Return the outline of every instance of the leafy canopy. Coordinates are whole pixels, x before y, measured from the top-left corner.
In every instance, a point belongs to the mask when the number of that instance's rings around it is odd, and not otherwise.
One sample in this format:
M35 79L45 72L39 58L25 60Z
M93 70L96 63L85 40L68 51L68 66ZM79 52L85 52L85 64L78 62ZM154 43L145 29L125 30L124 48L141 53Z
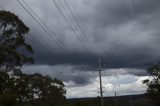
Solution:
M55 79L50 78L52 77L47 76L43 76L40 74L35 74L31 75L23 74L21 71L21 66L26 63L29 62L33 62L33 59L29 56L31 55L28 54L33 53L32 48L30 45L25 42L25 35L28 33L29 29L16 15L10 12L6 11L0 11L0 106L53 106L62 106L66 103L66 99L65 97L66 91L64 87L64 85L62 81Z
M20 66L27 62L33 62L33 59L29 56L28 55L29 53L33 53L32 47L28 44L25 41L25 35L28 33L29 29L16 15L8 11L0 11L0 65L1 67L14 66Z
M151 99L154 100L155 104L155 106L160 106L160 100L159 102L160 96L160 64L158 64L160 63L156 64L148 68L148 72L152 77L153 75L153 79L151 80L148 79L143 81L143 83L144 83L148 86L147 91L148 94Z

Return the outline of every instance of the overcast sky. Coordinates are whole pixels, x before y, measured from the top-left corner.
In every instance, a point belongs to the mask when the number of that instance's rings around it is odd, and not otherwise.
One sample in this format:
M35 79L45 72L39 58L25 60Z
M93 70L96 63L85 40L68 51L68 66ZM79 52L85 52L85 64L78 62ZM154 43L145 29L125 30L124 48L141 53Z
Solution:
M160 53L160 35L160 12L159 14L160 6L160 0L19 0L26 8L38 21L49 34L47 34L23 8L16 0L0 0L0 10L4 9L12 12L19 16L19 17L30 29L30 31L26 37L27 42L33 45L35 64L31 65L27 65L23 67L24 72L31 74L32 73L41 73L45 75L49 75L54 78L55 77L61 80L65 83L67 91L67 98L78 97L94 97L98 96L99 88L98 71L97 73L98 65L98 58L101 57L103 65L103 71L102 73L104 96L112 96L116 90L118 95L139 94L144 93L146 89L145 85L141 84L143 79L150 78L145 69L150 65L159 61ZM36 13L36 15L28 8L26 4ZM72 12L69 11L69 7ZM41 24L45 22L45 25ZM66 2L68 4L67 8ZM25 5L23 1L25 1Z

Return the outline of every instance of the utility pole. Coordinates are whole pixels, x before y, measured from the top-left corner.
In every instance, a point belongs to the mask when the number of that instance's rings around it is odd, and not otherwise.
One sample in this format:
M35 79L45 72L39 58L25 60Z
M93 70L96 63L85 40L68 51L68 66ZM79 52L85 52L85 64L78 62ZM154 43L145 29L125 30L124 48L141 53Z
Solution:
M101 106L103 106L103 97L102 84L101 71L102 71L101 68L101 59L99 58L98 66L99 74L100 86L100 90L101 102Z
M116 104L115 102L116 106L117 106L117 94L115 90L115 100Z

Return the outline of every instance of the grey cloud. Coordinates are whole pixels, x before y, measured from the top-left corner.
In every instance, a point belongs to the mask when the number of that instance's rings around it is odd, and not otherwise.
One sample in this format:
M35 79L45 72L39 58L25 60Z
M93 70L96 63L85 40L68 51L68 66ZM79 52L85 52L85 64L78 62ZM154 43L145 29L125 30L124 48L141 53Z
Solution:
M65 82L69 82L71 81L75 83L75 87L77 84L77 86L84 85L91 83L91 80L89 80L93 77L92 73L86 72L83 71L79 69L75 70L76 68L76 66L63 65L57 66L59 65L54 66L44 65L32 65L28 66L24 66L23 68L23 72L28 73L26 74L40 73L44 75L48 75L54 78L57 78L64 81Z
M29 66L24 66L23 69L25 73L31 74L36 73L40 73L44 75L48 75L52 77L55 77L68 83L69 82L74 82L74 86L80 86L93 83L95 78L99 75L97 70L95 69L89 72L87 68L85 72L82 67L84 66L82 66L80 67L75 65L71 66L72 65L58 65L54 66L44 65L31 65ZM123 76L123 75L127 77L122 79L125 79L128 78L129 75L131 79L129 80L133 81L135 79L131 77L134 76L132 77L139 76L144 76L148 75L146 71L147 70L139 69L121 68L117 69L106 69L103 71L102 72L102 76L105 77L112 77L114 76L115 78L119 76ZM125 81L120 81L121 83L125 83Z
M96 63L99 56L103 56L102 57L108 68L117 68L126 67L137 68L146 67L150 63L157 62L160 55L158 54L159 50L158 46L159 44L159 35L158 24L154 24L159 22L159 18L156 19L157 13L159 9L157 4L160 2L155 1L143 0L141 1L133 0L133 7L136 17L131 17L130 3L132 3L131 1L125 0L118 2L117 0L109 1L111 0L89 1L87 2L82 0L77 2L73 1L71 3L72 8L78 16L81 15L80 20L79 20L85 30L87 36L97 51L95 51L90 48L89 49L92 55L82 48L81 43L77 40L76 35L74 35L63 18L59 13L50 0L46 2L42 1L38 4L34 1L25 1L30 4L33 9L48 26L57 34L56 39L62 41L66 47L66 51L59 47L55 41L44 32L22 8L15 2L9 2L5 3L6 7L7 8L12 11L19 15L30 28L31 30L27 39L32 44L35 51L34 58L35 56L35 64L47 64L51 65L62 64L69 64L84 65L95 68ZM68 14L65 9L63 11L66 15ZM82 8L78 10L78 4ZM57 3L61 5L62 0ZM87 48L88 47L86 42L85 44Z
M30 4L32 8L37 14L47 25L56 35L49 37L37 24L29 15L25 10L21 8L19 4L14 0L0 0L0 3L8 10L15 13L23 20L26 25L30 27L30 32L26 38L28 42L32 45L35 52L33 56L35 60L35 64L23 69L27 73L32 73L39 72L43 74L48 75L55 76L68 83L70 81L74 83L72 86L85 85L93 83L93 77L90 73L94 72L97 68L97 62L99 57L101 57L104 64L105 64L104 68L105 70L103 73L105 77L117 75L128 75L143 76L148 75L145 69L151 64L159 61L160 53L159 43L160 37L159 35L160 33L159 29L160 25L160 16L159 12L160 8L160 1L156 0L90 0L74 0L68 1L71 8L74 12L79 18L78 20L80 23L88 39L92 45L95 49L89 46L89 43L85 41L83 42L87 49L84 48L76 36L83 37L77 29L75 29L76 35L72 31L68 26L66 22L57 10L57 8L53 4L51 0L39 0L39 3L35 0L28 1L26 0L25 1ZM68 11L64 9L64 5L63 0L56 0L65 14L70 16ZM56 40L63 42L65 50L57 45L57 43L52 38L54 36ZM64 73L63 68L67 66L70 66Z
M112 76L125 75L129 75L140 76L144 76L148 75L147 71L145 69L141 69L127 68L118 68L116 69L106 69L103 71L102 72L104 76Z

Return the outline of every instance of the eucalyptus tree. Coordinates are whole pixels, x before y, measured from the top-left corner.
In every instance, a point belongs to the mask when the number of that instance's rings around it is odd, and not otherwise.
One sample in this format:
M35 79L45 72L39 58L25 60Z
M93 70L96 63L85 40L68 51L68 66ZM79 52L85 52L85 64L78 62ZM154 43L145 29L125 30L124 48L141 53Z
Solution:
M28 62L33 62L33 60L30 55L31 53L32 55L33 51L31 45L27 44L25 38L25 37L29 31L29 28L23 23L19 17L12 13L8 11L0 11L0 105L13 106L10 104L13 104L14 105L16 101L17 93L15 89L16 81L16 77L14 77L14 74L19 75L20 75L21 72L20 67L24 64Z
M160 99L159 101L160 97L160 63L156 64L148 68L148 73L154 78L151 80L148 79L143 81L143 83L144 83L148 86L147 91L147 93L152 100L154 101L155 105L156 106L160 106Z
M26 36L29 31L29 29L19 18L19 17L12 13L8 11L0 11L0 69L3 70L8 71L16 69L18 67L22 66L24 63L29 62L33 62L33 59L27 54L33 53L33 51L31 45L27 44L25 40L25 34Z

